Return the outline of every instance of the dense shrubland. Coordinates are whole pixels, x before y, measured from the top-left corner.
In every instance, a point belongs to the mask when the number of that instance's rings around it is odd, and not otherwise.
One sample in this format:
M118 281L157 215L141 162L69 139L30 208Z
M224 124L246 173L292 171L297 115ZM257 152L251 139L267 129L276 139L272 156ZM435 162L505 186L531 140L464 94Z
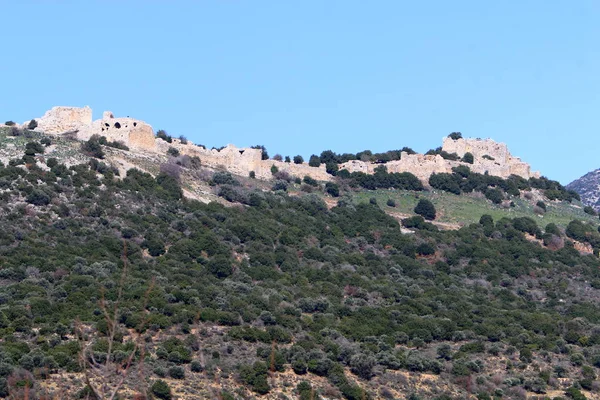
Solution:
M0 166L0 266L0 396L31 387L32 396L60 371L82 372L82 345L89 342L93 357L102 361L108 353L116 365L133 360L127 387L165 399L172 398L172 382L221 382L221 398L240 398L242 391L234 382L258 394L271 392L283 371L291 371L300 380L292 390L301 398L342 397L349 399L390 398L413 391L407 398L462 398L469 392L481 398L523 398L525 392L538 393L569 387L566 395L576 398L582 390L598 392L597 376L600 365L600 263L594 255L580 255L571 240L600 245L597 227L574 220L563 233L556 225L539 226L534 218L499 219L483 216L480 222L454 231L441 231L418 215L401 222L416 232L402 235L399 222L383 212L376 202L355 205L342 199L330 209L319 196L255 191L223 171L211 175L210 183L223 198L243 205L204 204L183 198L179 176L166 167L156 177L132 168L121 179L113 168L96 159L70 168L50 157L43 164L19 161ZM379 170L374 186L396 188L414 180ZM434 385L401 380L395 370L438 376ZM114 305L122 288L114 331L106 318L102 304ZM461 191L483 189L468 181L471 174L456 181ZM564 192L546 181L528 181L529 186ZM87 394L83 378L64 390ZM24 157L34 157L44 149L33 142ZM509 193L513 185L483 182ZM76 318L86 340L75 340ZM426 217L434 211L426 203L419 208ZM525 190L523 182L514 182L516 189ZM307 188L319 184L304 178ZM143 351L136 347L139 332ZM144 379L137 379L142 366Z

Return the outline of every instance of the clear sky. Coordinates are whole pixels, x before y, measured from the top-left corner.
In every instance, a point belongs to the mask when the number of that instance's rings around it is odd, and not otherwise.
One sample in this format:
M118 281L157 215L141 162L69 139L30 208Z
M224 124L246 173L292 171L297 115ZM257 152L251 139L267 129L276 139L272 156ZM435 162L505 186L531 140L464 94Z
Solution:
M600 4L597 0L417 1L230 0L210 1L118 1L0 0L2 19L0 77L3 93L0 97L0 119L21 122L39 116L54 105L91 106L97 119L104 109L138 118L175 136L182 134L192 141L212 147L232 143L240 147L263 143L271 154L308 156L329 149L339 152L382 151L409 146L421 153L441 145L441 139L452 131L461 131L465 137L491 138L508 144L510 150L548 177L566 183L599 166L596 140L600 130Z

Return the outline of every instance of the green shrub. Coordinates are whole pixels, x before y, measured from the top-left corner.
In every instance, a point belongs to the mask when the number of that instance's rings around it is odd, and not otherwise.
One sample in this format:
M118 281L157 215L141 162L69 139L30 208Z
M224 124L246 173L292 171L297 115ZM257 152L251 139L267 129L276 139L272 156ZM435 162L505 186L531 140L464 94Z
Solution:
M169 386L165 381L161 380L156 380L152 385L150 389L153 395L160 399L165 400L171 400L172 398L171 388Z
M38 125L38 123L35 119L31 119L33 120L30 120L27 126L27 129L32 130L36 129Z
M415 213L422 216L427 220L434 220L436 217L436 211L434 206L432 202L426 199L420 199L417 205L414 210Z

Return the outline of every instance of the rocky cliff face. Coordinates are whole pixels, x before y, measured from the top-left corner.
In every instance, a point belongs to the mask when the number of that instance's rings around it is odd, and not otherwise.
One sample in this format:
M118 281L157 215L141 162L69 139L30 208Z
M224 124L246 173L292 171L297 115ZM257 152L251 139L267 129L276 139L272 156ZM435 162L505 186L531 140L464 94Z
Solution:
M579 194L583 203L592 207L597 210L600 210L600 169L596 169L573 181L566 186L568 190L573 190Z

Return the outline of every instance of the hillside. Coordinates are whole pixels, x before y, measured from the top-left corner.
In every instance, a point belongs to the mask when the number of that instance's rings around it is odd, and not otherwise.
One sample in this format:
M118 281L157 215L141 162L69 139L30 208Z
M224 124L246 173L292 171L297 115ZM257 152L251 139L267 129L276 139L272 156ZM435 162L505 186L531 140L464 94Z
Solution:
M116 391L124 398L319 399L453 399L598 398L600 365L600 274L598 218L584 212L576 194L543 177L496 176L475 172L462 163L423 182L413 174L388 171L383 162L371 175L332 167L333 151L321 155L332 173L323 181L271 168L269 179L254 179L247 174L234 174L177 151L137 152L94 136L82 142L72 135L50 135L26 129L1 128L0 133L0 224L0 396L16 398L108 398ZM414 213L415 206L425 198L435 206L435 219L425 220Z
M575 191L580 194L582 202L587 205L592 207L598 211L600 208L600 169L590 172L575 180L567 185L568 189Z

